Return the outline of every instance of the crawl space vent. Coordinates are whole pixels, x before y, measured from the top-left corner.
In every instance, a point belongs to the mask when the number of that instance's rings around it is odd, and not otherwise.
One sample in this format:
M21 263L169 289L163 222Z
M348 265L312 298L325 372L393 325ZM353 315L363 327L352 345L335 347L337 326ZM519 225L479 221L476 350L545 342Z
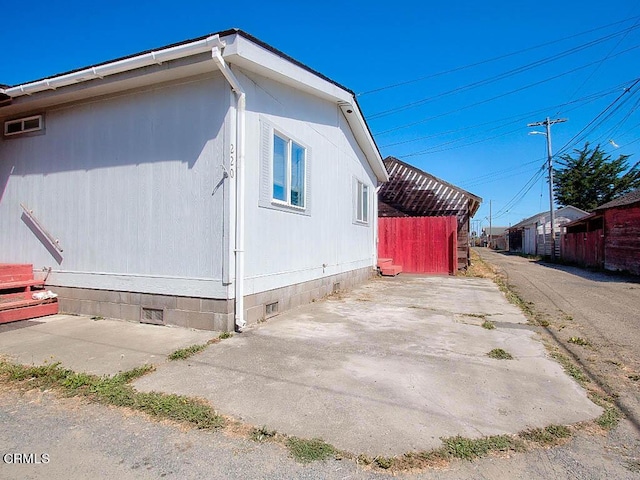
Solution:
M274 303L266 304L265 307L265 316L269 317L274 315L278 313L278 302L272 302Z
M141 323L145 323L159 325L164 325L163 315L164 311L161 309L145 308L143 306L141 314Z

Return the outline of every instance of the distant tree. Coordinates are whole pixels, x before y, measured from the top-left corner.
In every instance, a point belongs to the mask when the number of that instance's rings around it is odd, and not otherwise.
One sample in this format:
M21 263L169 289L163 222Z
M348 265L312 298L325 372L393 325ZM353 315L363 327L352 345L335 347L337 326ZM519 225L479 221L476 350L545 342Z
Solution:
M558 169L554 169L554 187L555 199L560 206L566 206L571 205L587 211L591 211L600 205L640 187L640 161L630 168L627 161L630 155L620 155L617 159L613 160L601 150L598 144L595 149L590 149L588 141L582 150L575 149L573 155L567 154L560 157L561 163L565 165Z

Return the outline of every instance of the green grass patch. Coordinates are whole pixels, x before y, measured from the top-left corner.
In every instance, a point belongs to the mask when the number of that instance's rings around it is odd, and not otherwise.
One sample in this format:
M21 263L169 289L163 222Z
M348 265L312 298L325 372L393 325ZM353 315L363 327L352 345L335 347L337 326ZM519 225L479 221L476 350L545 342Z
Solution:
M55 389L68 396L81 397L103 404L130 408L144 412L155 417L186 423L201 429L218 428L224 426L224 419L204 402L184 396L152 392L138 392L130 385L131 381L153 370L153 366L147 365L111 376L97 376L84 373L77 373L61 367L58 362L41 366L27 366L11 364L3 361L0 365L0 376L6 381L13 381L26 388Z
M504 360L509 360L513 359L513 356L509 353L503 349L500 348L496 348L487 353L487 354L490 358Z
M611 397L592 391L588 393L590 400L605 410L595 421L595 423L605 430L611 430L617 426L622 416L621 413L615 405Z
M185 348L179 349L175 351L168 356L168 359L173 361L176 360L181 360L186 359L202 351L207 348L208 344L196 344Z
M486 320L482 323L481 327L488 330L492 330L496 328L494 323L488 320Z
M313 461L324 460L334 456L337 452L333 446L320 439L303 439L296 437L289 437L286 442L286 445L294 459L302 463L308 463Z
M551 352L551 356L557 361L561 364L567 374L574 378L579 384L584 385L590 381L583 371L572 363L568 358L561 354L557 352Z
M223 332L217 337L221 340L227 339L232 337L233 335L233 333L229 332Z
M566 426L558 425L551 425L543 428L530 429L520 433L519 437L533 443L543 446L550 446L557 445L567 438L571 437L571 431Z
M595 421L599 426L606 430L610 430L616 427L620 421L621 415L620 411L616 407L612 405L608 405L603 407L605 410Z
M568 342L570 343L582 346L591 346L590 342L585 339L581 337L574 337L576 336L568 338Z
M444 445L443 450L438 453L440 455L444 454L446 457L469 460L488 455L489 453L514 451L518 452L526 450L523 442L517 438L506 435L498 435L496 436L490 436L478 439L471 439L459 436L446 438L442 439Z

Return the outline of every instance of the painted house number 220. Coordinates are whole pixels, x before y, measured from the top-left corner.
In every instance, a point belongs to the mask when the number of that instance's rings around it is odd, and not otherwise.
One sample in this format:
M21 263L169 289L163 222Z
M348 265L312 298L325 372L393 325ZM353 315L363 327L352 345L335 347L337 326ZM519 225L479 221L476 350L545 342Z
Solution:
M230 146L230 170L229 174L232 179L234 177L235 163L235 145L232 143Z

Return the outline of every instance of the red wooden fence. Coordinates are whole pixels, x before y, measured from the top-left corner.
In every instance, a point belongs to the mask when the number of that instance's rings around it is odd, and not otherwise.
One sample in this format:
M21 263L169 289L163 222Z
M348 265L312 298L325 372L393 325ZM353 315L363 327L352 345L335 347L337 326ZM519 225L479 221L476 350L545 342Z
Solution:
M401 265L404 273L443 273L454 274L457 269L457 220L455 216L448 217L382 217L378 219L379 233L378 254L379 258L392 258L394 264Z
M586 232L565 233L562 235L561 250L561 255L564 260L588 267L593 267L602 268L604 264L604 251L603 230L598 228L597 230Z

